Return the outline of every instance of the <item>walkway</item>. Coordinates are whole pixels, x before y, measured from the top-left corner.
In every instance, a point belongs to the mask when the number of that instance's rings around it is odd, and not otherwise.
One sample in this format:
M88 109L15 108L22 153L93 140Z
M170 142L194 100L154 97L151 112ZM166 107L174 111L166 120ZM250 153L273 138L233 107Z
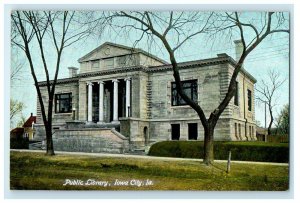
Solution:
M204 160L200 159L184 158L162 157L159 157L143 155L122 154L117 154L101 153L97 153L77 152L71 152L59 151L55 151L55 154L60 155L73 155L88 156L105 157L124 158L129 158L148 159L158 160L177 161L196 161L201 162ZM277 166L287 166L290 164L286 163L282 163L264 162L257 162L241 161L237 161L231 160L231 163L235 163L252 164L272 165ZM11 149L11 151L22 152L24 152L45 153L45 151L43 150L36 150L16 149ZM215 162L223 163L227 162L227 160L215 160Z

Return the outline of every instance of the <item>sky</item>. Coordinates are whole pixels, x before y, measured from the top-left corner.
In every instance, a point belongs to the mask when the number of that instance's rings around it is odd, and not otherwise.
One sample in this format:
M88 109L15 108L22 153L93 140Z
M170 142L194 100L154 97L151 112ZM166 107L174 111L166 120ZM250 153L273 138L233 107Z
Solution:
M275 33L264 40L247 58L244 67L247 71L257 79L257 86L263 80L267 82L268 78L267 71L275 68L280 74L280 79L286 79L286 81L276 93L277 103L274 109L275 117L276 117L284 105L289 103L289 35L285 33ZM92 36L65 49L63 55L61 62L61 68L59 74L59 78L64 78L68 77L68 67L72 66L79 67L78 59L86 54L106 41L126 45L131 47L139 34L134 32L127 36L117 32L110 31L105 33L100 37L98 35ZM235 48L233 40L240 39L236 32L231 38L225 40L220 36L210 41L205 37L201 36L193 38L177 51L176 55L178 62L203 59L208 58L215 57L220 53L226 53L235 59ZM37 101L35 88L33 84L33 80L29 70L28 64L21 50L12 52L11 57L24 64L21 74L20 80L14 80L11 84L11 98L21 101L25 103L25 108L23 111L23 116L28 117L31 113L36 114L36 103ZM158 41L157 45L150 48L145 40L142 40L137 46L167 61L169 61L167 52ZM264 106L256 102L256 118L263 126L265 118ZM53 50L47 48L47 60L49 61L50 67L54 67L55 57ZM37 69L37 75L40 82L45 80L43 69ZM248 18L256 19L259 13L245 13ZM37 49L34 49L35 59L39 58ZM41 61L35 60L35 65L41 67ZM253 33L247 32L246 37L251 38ZM269 116L267 113L267 123L269 120Z

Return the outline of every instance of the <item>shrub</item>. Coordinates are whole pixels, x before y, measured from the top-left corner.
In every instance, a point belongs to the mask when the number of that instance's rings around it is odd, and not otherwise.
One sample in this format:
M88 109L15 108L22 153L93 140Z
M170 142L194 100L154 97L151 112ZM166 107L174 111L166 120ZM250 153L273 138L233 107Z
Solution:
M289 148L288 144L284 144L259 142L214 142L214 156L216 160L226 160L228 157L228 152L231 151L231 160L249 161L272 162L280 162L285 163L289 162ZM203 141L162 141L152 145L149 151L150 156L174 157L189 158L203 158Z
M29 149L29 139L27 138L11 138L10 141L10 149Z

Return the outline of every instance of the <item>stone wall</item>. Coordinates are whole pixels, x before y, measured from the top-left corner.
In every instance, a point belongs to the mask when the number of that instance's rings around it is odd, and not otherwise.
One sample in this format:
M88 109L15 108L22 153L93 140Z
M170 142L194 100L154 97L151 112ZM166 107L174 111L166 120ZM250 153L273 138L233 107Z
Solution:
M250 140L256 140L256 135L255 137L256 132L255 113L255 100L254 83L256 82L249 78L245 73L241 72L238 76L236 81L238 82L238 105L234 105L234 97L228 105L232 112L230 116L232 118L230 123L231 135L232 140L241 140L245 141ZM252 109L250 112L248 109L248 101L247 92L248 88L252 93ZM229 65L229 76L231 76L233 72L233 67ZM241 130L238 129L241 128Z
M171 83L174 82L173 71L166 71L164 72L150 73L149 78L153 87L149 90L151 95L151 115L150 119L165 118L169 119L174 118L188 118L197 116L195 111L187 105L183 106L171 106ZM197 80L198 89L198 103L202 106L205 113L208 116L209 113L218 106L220 99L220 87L219 83L220 65L215 65L215 66L192 68L190 69L180 70L181 80Z
M155 140L162 140L171 139L171 124L179 123L181 127L181 139L187 140L187 125L193 121L198 122L198 139L203 139L203 128L195 111L189 105L181 106L171 106L171 84L174 80L173 76L173 72L169 70L169 71L149 73L149 78L147 92L150 102L148 102L148 116L150 124L150 139ZM251 89L253 97L254 97L254 81L251 80L241 72L238 76L238 81L244 81L239 86L239 106L234 106L234 97L222 114L215 129L215 140L251 140L255 139L255 119L254 115L255 113L254 98L252 100L252 112L247 111L244 116L244 103L248 102L243 100L247 98L247 89ZM232 65L226 63L224 64L214 65L202 67L196 67L188 69L180 70L181 80L192 80L196 79L198 83L198 102L203 109L206 116L208 117L212 111L216 108L226 95L232 74ZM237 138L235 132L235 123L239 123L241 126L241 136ZM249 106L245 106L246 111Z
M35 134L34 138L33 139L33 140L38 141L42 141L46 139L46 133L45 128L43 124L34 124ZM65 124L55 124L55 122L52 126L52 133L55 133L55 131L61 129L65 129Z
M68 93L72 93L72 108L76 108L76 118L78 118L78 111L79 107L78 102L78 82L68 82L70 83L61 84L57 84L55 90L55 94ZM66 122L64 121L72 120L72 112L70 113L55 113L55 98L54 96L53 107L53 124L63 124ZM40 87L44 105L46 114L47 116L48 106L48 98L47 87L45 86L41 86L43 87ZM41 109L39 101L37 101L37 124L43 124Z
M121 128L120 133L125 136L129 136L130 150L132 151L136 149L141 149L143 148L151 142L150 137L150 129L150 124L148 121L136 118L120 118L120 120Z
M192 119L171 120L165 121L155 121L149 122L150 127L149 129L150 133L149 138L150 136L150 142L162 141L167 140L171 140L171 124L180 124L180 140L189 140L188 137L188 124L191 123L197 123L198 136L197 140L203 141L204 139L204 130L199 118L196 118ZM230 126L229 119L220 119L217 124L214 133L214 139L217 140L231 140L230 133Z
M54 149L58 151L86 152L99 153L125 153L129 151L129 144L128 139L121 135L115 131L110 129L88 128L88 129L61 130L57 130L53 137Z

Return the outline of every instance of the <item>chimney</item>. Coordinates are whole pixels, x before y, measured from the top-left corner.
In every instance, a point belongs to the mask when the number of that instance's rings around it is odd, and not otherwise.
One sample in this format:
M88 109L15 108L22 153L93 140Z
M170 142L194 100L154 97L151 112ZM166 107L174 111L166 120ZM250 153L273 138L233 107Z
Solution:
M217 54L217 56L220 58L227 57L229 56L225 53L219 53L221 54Z
M234 41L235 45L236 59L237 62L239 60L241 56L243 51L243 47L242 40L236 40Z
M31 113L31 118L33 115L33 113Z
M75 77L77 76L77 72L78 68L74 67L68 67L69 71L69 76L70 78Z

